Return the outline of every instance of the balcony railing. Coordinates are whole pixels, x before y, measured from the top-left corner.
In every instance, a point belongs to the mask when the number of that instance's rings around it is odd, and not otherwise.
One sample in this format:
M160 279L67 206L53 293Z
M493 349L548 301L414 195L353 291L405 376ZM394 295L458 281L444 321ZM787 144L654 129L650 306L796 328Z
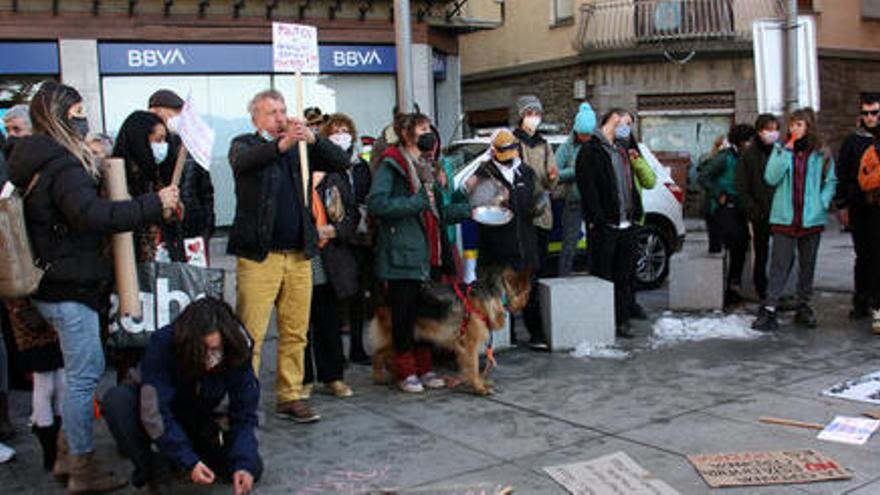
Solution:
M581 7L580 27L574 44L580 51L633 48L671 43L697 46L701 43L713 41L750 41L752 36L752 22L760 19L781 18L783 14L783 0L601 0L585 2Z

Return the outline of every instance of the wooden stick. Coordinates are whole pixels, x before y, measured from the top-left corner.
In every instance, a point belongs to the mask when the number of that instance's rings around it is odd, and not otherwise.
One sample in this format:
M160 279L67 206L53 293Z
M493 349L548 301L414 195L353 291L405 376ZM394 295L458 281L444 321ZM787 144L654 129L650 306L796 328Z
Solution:
M175 163L171 179L170 185L179 186L182 179L182 175L185 165L187 153L188 152L186 146L181 139L181 144ZM172 208L163 209L163 217L167 220L171 219L175 214L175 210Z
M868 411L862 414L865 416L871 418L880 420L880 410L871 410L873 411Z
M305 205L308 206L310 197L309 188L310 178L308 157L307 144L305 141L298 141L301 174L303 186L303 200ZM299 70L295 74L296 98L296 115L300 118L304 118L304 102L302 74Z
M132 232L126 232L112 235L112 248L114 263L116 286L119 299L119 315L140 319L142 315L142 310L139 298L139 286L135 258L133 238ZM105 160L105 172L104 176L110 199L114 201L130 200L127 185L124 160L120 158L110 158Z
M785 419L769 417L762 417L758 420L763 423L794 427L817 430L824 430L825 425L817 423L803 422L801 421Z

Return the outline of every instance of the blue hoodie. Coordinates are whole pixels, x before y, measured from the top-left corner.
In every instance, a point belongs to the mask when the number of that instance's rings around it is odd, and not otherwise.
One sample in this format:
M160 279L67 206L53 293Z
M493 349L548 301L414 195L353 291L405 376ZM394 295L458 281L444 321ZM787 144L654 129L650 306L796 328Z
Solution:
M142 387L141 392L141 416L148 433L161 452L182 468L191 470L200 460L186 432L175 418L175 411L214 410L228 394L229 400L228 416L230 427L229 441L231 445L227 457L231 472L244 470L256 477L261 469L258 452L258 442L255 435L260 388L249 361L236 369L227 369L204 375L194 384L187 384L179 372L171 347L173 326L169 325L155 332L151 337L140 365Z
M576 134L584 134L593 135L597 122L596 115L589 103L585 102L580 105L579 110L575 118L572 132L565 142L557 149L555 157L559 170L559 179L560 183L569 185L569 190L566 197L569 202L580 203L581 199L575 180L575 167L578 153L582 144L576 140Z

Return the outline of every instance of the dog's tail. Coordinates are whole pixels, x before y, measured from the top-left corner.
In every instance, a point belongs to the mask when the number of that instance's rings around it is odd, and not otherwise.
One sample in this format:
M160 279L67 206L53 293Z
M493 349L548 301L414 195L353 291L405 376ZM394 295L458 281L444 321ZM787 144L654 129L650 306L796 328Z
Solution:
M368 331L368 338L371 345L371 349L380 349L385 347L391 345L392 333L392 320L390 307L383 306L375 309L373 318L370 323Z

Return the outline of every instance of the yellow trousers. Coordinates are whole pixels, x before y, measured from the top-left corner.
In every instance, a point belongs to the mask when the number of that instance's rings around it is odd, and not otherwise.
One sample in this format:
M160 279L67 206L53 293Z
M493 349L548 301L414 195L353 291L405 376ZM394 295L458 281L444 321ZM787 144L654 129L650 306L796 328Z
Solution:
M278 403L300 399L304 373L304 354L307 343L312 291L312 274L311 261L305 258L301 252L271 252L263 262L256 262L238 257L237 268L237 314L254 339L254 349L253 364L255 372L259 376L262 345L267 332L273 306L277 309L277 327L278 335L276 375L276 399Z

